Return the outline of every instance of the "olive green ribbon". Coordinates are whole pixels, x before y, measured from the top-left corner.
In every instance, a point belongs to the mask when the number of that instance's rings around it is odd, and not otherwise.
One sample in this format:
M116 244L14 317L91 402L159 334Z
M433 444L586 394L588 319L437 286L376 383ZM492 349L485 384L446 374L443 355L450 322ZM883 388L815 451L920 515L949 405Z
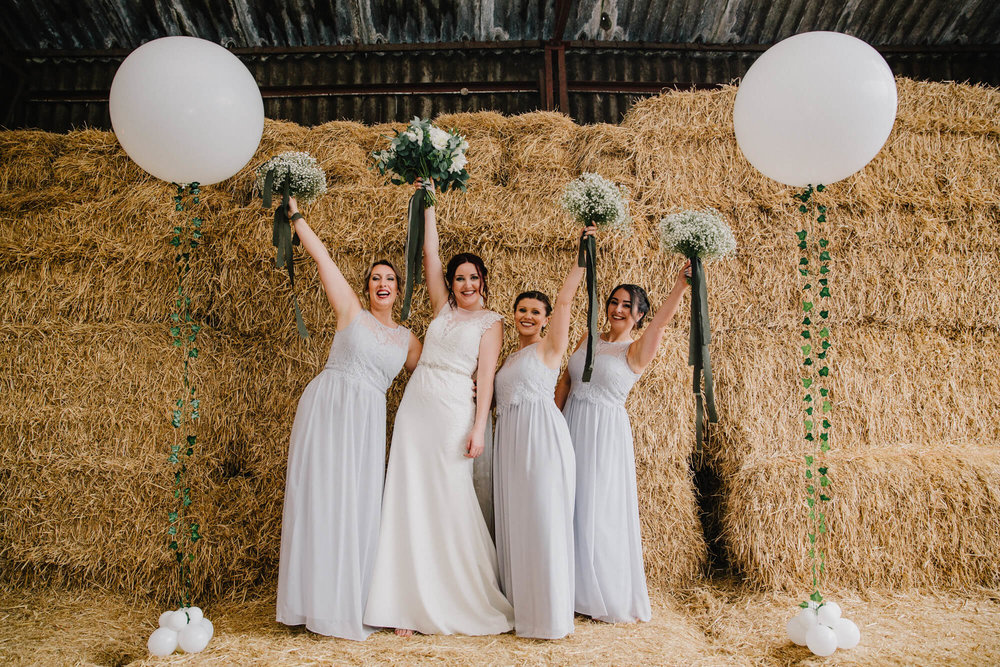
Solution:
M423 211L428 204L424 189L418 189L410 199L408 207L408 223L405 256L405 276L403 302L401 312L401 320L407 320L410 315L412 294L414 285L422 281L422 249L425 232Z
M709 348L711 339L708 310L707 289L704 267L699 257L695 256L689 258L691 262L691 284L692 288L691 307L691 322L689 344L689 365L693 366L693 389L696 399L696 442L698 451L702 451L705 429L705 413L707 408L708 420L712 423L718 422L714 401L714 393ZM702 378L705 382L702 391Z
M582 378L582 382L589 382L593 372L595 340L598 324L596 272L596 239L592 236L582 236L580 242L578 257L578 266L586 268L586 279L588 295L587 326L587 342L585 363Z
M275 265L277 269L286 268L292 289L292 299L298 333L302 339L309 337L294 290L294 262L292 246L300 244L299 237L291 231L291 220L287 217L290 195L290 175L287 171L281 187L282 193L282 204L275 210L273 222L272 243L276 250L276 256ZM272 204L272 194L276 169L271 169L266 174L262 196L264 208L270 208Z

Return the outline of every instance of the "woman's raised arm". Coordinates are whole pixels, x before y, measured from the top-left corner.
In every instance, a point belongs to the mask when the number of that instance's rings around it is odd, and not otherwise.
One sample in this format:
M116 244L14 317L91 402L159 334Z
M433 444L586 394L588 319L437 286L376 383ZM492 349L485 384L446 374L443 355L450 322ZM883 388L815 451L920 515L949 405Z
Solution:
M558 368L562 358L569 344L569 329L571 318L571 309L573 298L585 275L585 268L578 265L574 255L574 264L568 273L558 295L549 321L547 334L540 345L543 362L551 368ZM592 236L596 231L596 227L589 226L583 231L583 236Z
M293 219L294 229L305 249L318 265L319 277L330 303L334 309L337 320L337 329L339 330L347 326L362 308L359 298L345 278L322 242L309 226L299 211L295 197L289 199L288 216Z
M666 300L656 312L645 332L628 347L627 358L628 364L634 372L641 373L655 357L665 332L666 325L672 320L676 313L683 295L687 288L687 281L690 271L690 261L688 261L677 274L674 285Z
M432 206L424 209L424 224L423 263L425 280L434 315L437 315L448 301L449 290L444 278L443 267L439 253L439 241L436 221L435 208ZM427 189L434 191L433 181L432 180ZM419 178L416 183L419 188L424 186Z

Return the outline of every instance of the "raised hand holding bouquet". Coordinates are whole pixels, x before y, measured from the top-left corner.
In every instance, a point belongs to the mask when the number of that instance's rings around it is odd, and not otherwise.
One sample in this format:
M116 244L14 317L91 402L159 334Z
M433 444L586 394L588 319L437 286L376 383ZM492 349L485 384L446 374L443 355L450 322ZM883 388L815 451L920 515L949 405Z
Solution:
M660 220L661 243L664 249L681 254L690 259L692 292L691 305L691 323L689 345L689 364L694 367L693 388L696 398L696 441L700 450L704 439L704 417L706 407L710 423L716 423L718 419L714 403L714 394L709 350L710 336L706 281L703 260L725 256L735 250L736 242L731 230L717 210L710 209L701 211L689 210L669 215ZM704 378L704 392L702 388L702 378Z
M414 193L409 202L404 296L401 314L402 321L409 318L413 285L421 279L421 252L423 241L423 210L436 204L434 185L439 192L455 189L465 190L469 175L465 167L467 160L465 153L469 145L462 136L436 127L427 119L414 118L403 132L397 131L388 149L373 152L376 167L382 175L390 174L391 184L412 184L420 179L426 186Z
M628 229L631 222L628 207L628 192L626 188L617 186L606 178L594 173L585 173L567 185L560 202L563 208L581 224L585 226L593 225L611 228ZM588 325L586 358L582 379L589 383L593 369L594 342L598 324L596 275L596 243L592 234L581 238L578 260L578 266L585 267L588 292Z
M261 191L264 209L272 206L272 194L276 191L282 194L282 204L275 210L272 241L276 249L276 268L286 268L294 290L294 266L291 247L299 243L298 237L292 232L290 223L302 215L297 212L288 218L289 201L292 196L302 203L312 203L327 191L325 173L314 158L305 152L284 152L270 159L257 169L257 186ZM292 296L298 333L304 340L308 335L294 291Z

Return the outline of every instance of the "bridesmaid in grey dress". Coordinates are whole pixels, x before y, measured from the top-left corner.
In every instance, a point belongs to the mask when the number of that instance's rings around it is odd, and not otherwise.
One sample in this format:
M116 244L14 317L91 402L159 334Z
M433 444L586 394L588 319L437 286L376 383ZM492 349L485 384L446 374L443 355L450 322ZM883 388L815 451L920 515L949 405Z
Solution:
M632 430L624 404L632 387L655 356L669 321L674 317L687 285L688 263L677 275L673 289L642 335L633 340L633 331L642 327L650 307L643 288L626 284L613 289L605 304L609 328L596 342L592 380L582 383L585 349L579 343L556 389L556 404L563 409L576 453L576 490L574 524L575 578L575 611L605 622L649 621L651 614L642 555Z
M398 275L392 265L382 260L371 267L365 284L371 311L365 309L324 246L299 213L293 197L288 210L303 245L317 263L321 282L337 317L337 330L325 368L307 386L300 400L291 433L282 523L276 620L287 625L302 625L319 634L363 641L374 629L362 623L377 543L382 496L386 438L386 391L401 367L415 368L421 349L420 341L407 329L394 323L391 310L397 294Z
M568 346L572 299L584 275L584 268L573 266L557 298L554 312L544 293L532 291L519 294L514 305L514 321L519 337L519 349L510 355L494 380L497 412L494 445L494 482L496 542L502 589L514 608L515 631L518 636L551 639L562 638L574 631L573 518L575 483L575 457L565 420L552 400L563 354ZM592 235L596 228L588 226L583 235ZM547 336L540 335L547 325Z

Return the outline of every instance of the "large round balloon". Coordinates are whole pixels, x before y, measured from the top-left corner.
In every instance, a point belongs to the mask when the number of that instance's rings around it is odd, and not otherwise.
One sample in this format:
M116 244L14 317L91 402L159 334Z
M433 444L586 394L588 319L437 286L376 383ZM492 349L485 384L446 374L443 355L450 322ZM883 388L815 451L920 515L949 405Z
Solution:
M227 179L239 171L254 155L262 136L264 117L262 97L252 75L237 57L215 43L196 38L176 36L153 40L133 51L122 63L115 75L110 92L110 113L114 132L125 151L137 164L152 175L169 182L211 184Z
M850 176L865 166L882 149L896 118L897 92L891 69L877 51L859 39L836 32L809 32L790 37L773 46L754 62L740 84L735 101L734 123L737 142L750 163L767 176L782 183L795 186L830 184Z

